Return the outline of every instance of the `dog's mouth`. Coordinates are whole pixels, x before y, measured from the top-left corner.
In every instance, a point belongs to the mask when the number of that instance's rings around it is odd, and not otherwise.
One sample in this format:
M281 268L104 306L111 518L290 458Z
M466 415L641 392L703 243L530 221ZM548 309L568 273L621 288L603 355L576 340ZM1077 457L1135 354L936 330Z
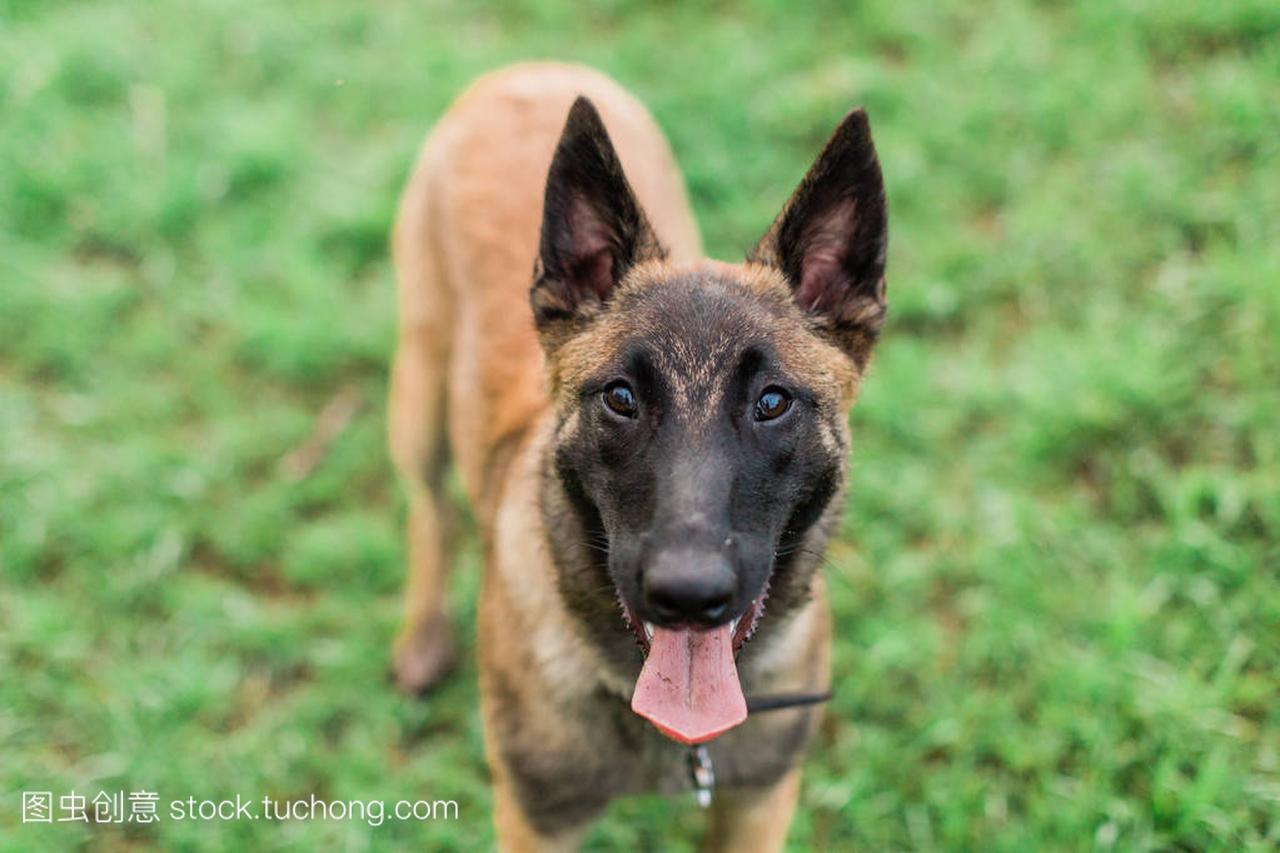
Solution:
M767 580L761 593L750 603L742 615L728 623L732 640L732 651L735 656L746 642L754 635L764 611L765 601L768 595L769 585ZM624 619L647 659L651 648L651 641L657 627L641 619L619 596L619 600Z
M756 630L763 613L768 584L739 617L715 628L664 627L643 621L623 602L624 617L645 653L645 661L633 694L631 705L633 711L648 720L666 736L685 744L703 743L742 723L747 717L746 702L739 681L735 657Z

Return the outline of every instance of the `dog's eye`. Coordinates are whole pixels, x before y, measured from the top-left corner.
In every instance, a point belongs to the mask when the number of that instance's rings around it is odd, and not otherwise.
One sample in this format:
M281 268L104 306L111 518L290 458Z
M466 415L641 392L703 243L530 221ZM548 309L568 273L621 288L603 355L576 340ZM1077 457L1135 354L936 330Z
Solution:
M611 384L605 389L603 396L606 406L615 413L623 417L634 418L638 412L638 404L631 387L624 382L619 381Z
M786 413L790 408L792 399L783 389L775 387L766 388L755 404L754 416L756 421L766 421L775 419Z

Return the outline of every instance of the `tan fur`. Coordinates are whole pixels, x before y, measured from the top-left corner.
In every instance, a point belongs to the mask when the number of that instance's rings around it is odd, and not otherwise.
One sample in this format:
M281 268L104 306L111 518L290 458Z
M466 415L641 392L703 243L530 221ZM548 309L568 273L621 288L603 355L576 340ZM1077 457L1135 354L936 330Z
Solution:
M800 790L801 771L797 768L788 772L780 782L767 789L725 792L715 801L708 833L702 848L711 853L718 851L782 850Z
M513 690L527 707L555 709L602 687L625 698L633 686L612 673L577 629L558 593L538 503L542 462L554 428L549 388L565 387L599 364L635 317L613 311L589 334L567 340L548 367L533 328L528 301L548 165L571 102L580 94L590 97L602 115L631 185L670 257L633 275L638 283L699 264L724 273L773 304L800 330L804 324L779 273L761 265L732 266L699 259L700 244L680 177L666 142L645 109L614 82L586 68L552 64L517 65L482 78L457 100L427 139L402 200L394 235L400 336L392 376L388 431L392 457L409 495L409 567L404 626L396 644L395 672L402 689L420 692L440 676L452 659L443 602L451 519L443 488L444 460L450 457L480 526L487 561L479 609L479 669L487 753L495 788L495 818L501 850L550 850L572 848L581 837L582 826L550 837L532 826L513 790L496 694ZM829 625L819 574L811 602L791 615L767 653L753 663L755 681L779 690L825 686ZM718 801L709 842L715 850L780 849L799 790L799 771L791 771L769 790L728 794ZM846 407L856 391L856 370L836 347L811 334L786 337L782 353ZM573 757L594 749L577 731L567 731L552 710L523 719L521 735ZM725 736L729 744L770 736L797 712L779 712Z

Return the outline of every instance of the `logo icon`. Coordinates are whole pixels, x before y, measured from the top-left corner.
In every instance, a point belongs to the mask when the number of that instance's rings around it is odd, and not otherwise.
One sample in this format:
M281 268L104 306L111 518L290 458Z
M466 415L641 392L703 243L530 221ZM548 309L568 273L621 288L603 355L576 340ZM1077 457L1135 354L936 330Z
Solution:
M52 823L52 802L53 798L51 792L23 792L22 807L22 823Z

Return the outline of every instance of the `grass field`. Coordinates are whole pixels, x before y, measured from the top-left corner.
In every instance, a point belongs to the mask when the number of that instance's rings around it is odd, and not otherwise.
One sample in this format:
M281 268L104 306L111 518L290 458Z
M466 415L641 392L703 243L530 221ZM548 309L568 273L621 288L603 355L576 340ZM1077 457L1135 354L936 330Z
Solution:
M478 554L465 548L455 592L464 665L436 695L410 702L387 686L388 644L398 620L403 505L385 457L383 409L394 320L387 237L396 197L420 139L454 94L476 73L519 58L574 58L605 68L648 102L678 151L711 254L737 259L763 229L845 110L866 104L881 153L891 204L890 322L854 421L853 488L827 573L837 613L836 694L810 756L791 844L798 850L1274 849L1280 842L1280 13L1276 0L1020 2L710 3L490 3L0 0L0 848L367 849L415 842L434 850L492 845L472 653ZM456 799L459 821L171 821L167 801L233 798ZM20 791L157 791L163 817L152 825L20 824ZM589 837L591 849L692 849L701 823L692 800L619 802ZM329 441L307 444L326 407L337 424Z

